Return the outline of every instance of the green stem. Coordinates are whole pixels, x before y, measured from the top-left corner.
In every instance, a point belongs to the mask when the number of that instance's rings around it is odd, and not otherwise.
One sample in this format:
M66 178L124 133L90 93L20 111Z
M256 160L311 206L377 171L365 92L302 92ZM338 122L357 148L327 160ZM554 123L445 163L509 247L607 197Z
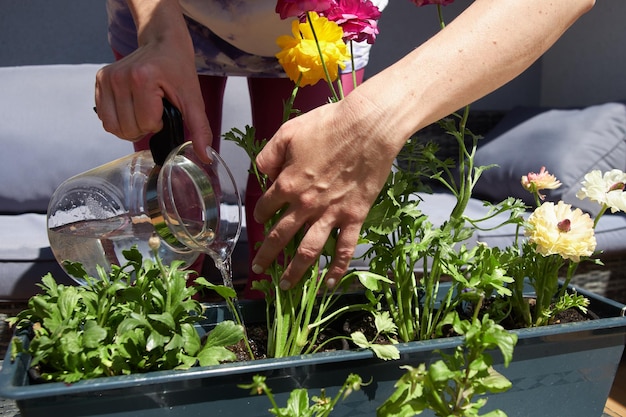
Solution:
M353 41L351 39L350 44L351 64L352 71L352 76L353 88L356 88L357 86L356 70L355 66L354 55L353 51L354 51L353 45Z
M284 123L290 119L293 109L293 107L298 90L304 74L301 73L297 82L296 82L291 94L288 100L285 104L283 108L283 116L282 122Z
M310 12L306 12L307 20L311 29L318 51L324 72L326 81L328 85L332 95L335 101L339 101L339 98L335 88L330 78L330 76L319 42L314 26L310 17Z
M440 28L443 30L445 27L446 26L445 21L443 17L442 8L440 4L437 4L437 9L438 17L440 25Z
M600 219L606 211L608 209L608 205L604 203L600 211L596 217L595 216L593 227L595 229Z
M477 145L476 139L474 138L472 152L468 153L465 144L465 135L466 125L469 115L470 106L466 105L459 125L459 130L456 136L459 147L459 162L460 188L457 197L457 202L451 214L451 219L460 219L470 199L473 187L473 158Z

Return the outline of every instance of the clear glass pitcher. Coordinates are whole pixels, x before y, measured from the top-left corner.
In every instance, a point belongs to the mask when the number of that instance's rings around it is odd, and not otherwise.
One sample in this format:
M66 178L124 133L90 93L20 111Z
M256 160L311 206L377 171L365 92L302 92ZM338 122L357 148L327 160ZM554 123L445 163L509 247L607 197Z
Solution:
M190 142L183 143L182 119L177 109L164 101L164 129L151 138L150 150L137 152L70 178L58 187L51 198L48 209L48 234L51 248L58 262L63 266L65 261L80 262L90 276L98 277L96 264L109 271L111 265L123 263L122 251L136 245L145 258L154 258L147 241L153 236L161 238L158 253L166 264L180 259L190 266L202 252L209 255L216 261L225 262L230 256L239 236L241 225L241 200L233 176L220 156L212 148L207 149L212 162L204 163L195 155ZM80 278L72 277L80 283L85 283Z

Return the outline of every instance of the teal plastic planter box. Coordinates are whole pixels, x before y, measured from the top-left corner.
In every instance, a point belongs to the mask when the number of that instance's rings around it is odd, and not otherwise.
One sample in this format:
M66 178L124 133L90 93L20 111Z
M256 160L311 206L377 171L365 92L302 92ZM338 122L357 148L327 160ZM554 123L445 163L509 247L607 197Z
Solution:
M81 381L75 384L53 383L30 385L27 373L30 357L21 354L11 363L8 353L0 374L0 397L16 400L22 417L126 416L131 417L175 416L190 417L236 416L240 417L269 416L270 403L265 396L251 396L248 390L238 388L238 384L250 383L255 374L264 374L280 405L284 406L291 390L298 387L308 387L310 395L318 395L320 389L325 388L329 394L335 394L349 373L357 373L366 381L372 380L371 384L340 402L331 415L339 417L375 416L377 407L393 392L394 384L404 372L399 366L433 361L439 358L431 353L435 349L451 350L462 341L458 338L400 344L401 360L387 362L376 359L370 351L342 351L295 357L242 362L209 367L200 367L186 371L167 371ZM505 393L491 396L483 411L500 408L510 417L542 416L595 417L601 416L623 352L626 339L626 320L622 305L589 293L581 292L591 299L591 307L601 318L596 320L515 331L519 337L512 364L507 369L498 364L496 368L512 381L513 387ZM224 313L222 308L212 307L210 321L219 321ZM243 308L261 308L253 303ZM256 312L252 317L264 317ZM421 416L433 416L424 412Z

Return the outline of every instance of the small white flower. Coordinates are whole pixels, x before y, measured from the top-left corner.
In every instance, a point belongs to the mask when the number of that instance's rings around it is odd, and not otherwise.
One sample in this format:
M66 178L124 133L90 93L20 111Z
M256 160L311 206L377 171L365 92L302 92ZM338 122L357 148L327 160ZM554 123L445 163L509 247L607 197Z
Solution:
M586 198L598 203L603 206L606 205L614 213L620 211L626 212L626 193L625 189L626 179L626 174L619 169L613 169L603 174L598 170L594 170L586 174L582 183L582 188L577 192L576 196L582 200Z

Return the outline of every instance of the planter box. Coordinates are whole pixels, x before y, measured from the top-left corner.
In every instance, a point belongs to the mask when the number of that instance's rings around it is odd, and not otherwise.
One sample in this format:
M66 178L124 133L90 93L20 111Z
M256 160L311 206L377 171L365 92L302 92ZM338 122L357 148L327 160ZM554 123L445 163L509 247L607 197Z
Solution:
M58 383L30 385L27 374L29 355L21 355L12 363L8 352L0 376L0 396L16 400L22 417L83 416L151 417L156 416L269 416L270 403L265 396L251 396L247 390L238 388L237 384L250 383L254 374L264 374L280 405L284 406L291 390L298 387L308 387L310 395L318 395L321 388L333 395L349 373L358 373L364 381L373 380L371 384L340 402L331 415L339 417L374 416L376 408L393 392L394 384L404 372L399 366L406 364L414 365L439 359L430 352L435 349L451 350L460 342L459 338L400 344L401 360L385 362L377 359L368 351L344 351L278 359L271 359L195 368L187 371L168 371L88 380L69 385ZM591 307L601 318L597 320L515 331L519 337L512 364L506 370L500 365L495 366L514 383L508 392L492 396L483 411L500 408L510 417L545 416L592 417L601 416L623 351L626 338L625 306L579 290L591 300ZM223 310L211 309L211 322L223 319ZM265 315L253 313L250 317L261 317ZM501 359L496 357L496 363L501 364Z

